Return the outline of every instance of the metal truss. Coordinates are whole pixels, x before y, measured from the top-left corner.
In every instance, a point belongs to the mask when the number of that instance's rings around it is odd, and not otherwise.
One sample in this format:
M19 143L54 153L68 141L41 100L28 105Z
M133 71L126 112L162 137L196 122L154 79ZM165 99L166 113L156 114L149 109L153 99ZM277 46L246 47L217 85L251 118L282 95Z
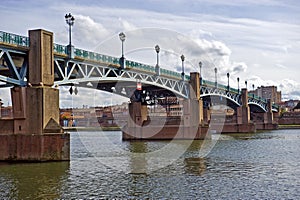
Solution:
M27 79L26 79L28 67L28 54L24 49L24 51L5 48L6 47L0 47L0 81L6 84L0 85L0 87L6 87L15 85L22 86L26 86L27 84Z
M267 105L267 103L265 102L254 98L248 97L248 105L253 105L258 107L264 111L265 112L269 111L268 110Z
M240 97L241 95L239 94L230 92L226 90L217 88L215 87L211 87L201 86L200 91L201 94L200 97L211 96L221 96L228 99L236 105L239 106L241 106L241 101Z
M132 90L126 88L126 84L121 83L135 83L140 82L144 86L155 86L157 87L173 93L177 96L185 98L189 98L189 82L165 76L157 76L153 74L142 71L135 70L131 69L121 69L115 66L108 65L104 63L100 63L74 60L74 59L66 61L63 59L56 56L54 60L55 74L55 85L69 85L85 83L98 83L96 84L107 83L107 85L112 82L114 87L114 92L118 93L124 96L130 97ZM107 88L103 88L103 90L107 90Z
M223 88L209 87L205 86L201 86L200 93L201 91L201 97L210 96L221 96L226 98L231 101L234 105L238 106L242 106L241 95L242 94L234 92L222 89ZM263 111L266 112L268 111L267 104L266 102L259 99L254 98L249 95L248 98L248 105L253 105L259 108ZM278 112L278 109L274 106L272 106L272 111L277 112Z

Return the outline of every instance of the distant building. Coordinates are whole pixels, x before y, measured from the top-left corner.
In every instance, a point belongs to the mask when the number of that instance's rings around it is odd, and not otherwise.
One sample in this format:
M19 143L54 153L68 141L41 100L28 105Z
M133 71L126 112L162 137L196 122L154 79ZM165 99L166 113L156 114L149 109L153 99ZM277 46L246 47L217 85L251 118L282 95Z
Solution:
M5 119L9 119L13 118L13 113L12 106L7 106L9 107L1 107L0 110L0 118Z
M298 102L298 103L293 109L294 112L300 112L300 102Z
M275 86L261 86L256 89L256 90L248 92L254 94L259 97L266 99L270 99L271 101L272 102L277 104L281 102L281 91L277 91L277 87Z
M293 110L297 105L299 102L299 100L287 100L289 101L285 101L277 104L280 106L282 112L288 112L293 111Z

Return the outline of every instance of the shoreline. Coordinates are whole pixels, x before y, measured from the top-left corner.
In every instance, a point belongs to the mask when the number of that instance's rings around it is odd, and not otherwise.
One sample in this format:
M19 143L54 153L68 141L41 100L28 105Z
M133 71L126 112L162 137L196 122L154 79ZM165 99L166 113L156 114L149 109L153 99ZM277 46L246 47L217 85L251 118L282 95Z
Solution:
M279 130L284 129L300 129L300 124L280 124L282 125L278 125L278 128Z
M119 127L63 127L63 130L68 131L74 132L75 131L121 131L121 128ZM285 125L281 124L282 125L278 125L278 130L289 129L300 129L300 124L289 124Z
M119 127L63 127L64 132L65 131L69 131L73 132L78 131L119 131L122 129Z

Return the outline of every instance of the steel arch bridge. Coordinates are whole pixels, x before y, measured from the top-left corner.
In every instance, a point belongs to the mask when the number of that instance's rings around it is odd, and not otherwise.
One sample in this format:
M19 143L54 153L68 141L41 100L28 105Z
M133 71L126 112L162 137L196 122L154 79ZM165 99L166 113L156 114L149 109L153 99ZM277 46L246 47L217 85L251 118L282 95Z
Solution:
M80 49L74 49L75 58L69 58L67 52L66 46L54 44L54 86L70 86L91 87L100 90L116 93L130 98L136 89L138 83L142 83L144 91L148 91L148 95L154 97L165 96L175 96L188 99L190 95L190 87L189 83L190 77L186 75L182 77L180 73L160 68L158 74L155 67L127 60L125 62L126 69L120 69L119 58L105 55ZM23 86L27 86L29 39L28 37L13 34L0 31L0 82L4 82L0 87ZM202 99L208 96L216 96L223 97L229 100L234 106L241 106L241 94L236 89L204 80L203 79L200 90ZM266 112L267 110L267 101L258 97L249 95L248 104L255 106ZM278 112L278 107L273 105L272 110Z
M207 97L216 96L222 98L224 98L230 101L229 105L233 108L238 107L242 105L241 95L240 91L233 88L229 88L226 86L219 84L211 83L213 82L203 80L200 90L202 99L203 98ZM248 105L251 106L258 108L256 110L263 112L267 112L268 110L267 103L268 105L267 100L261 98L252 94L248 94ZM272 111L274 112L278 112L278 108L277 105L272 105Z

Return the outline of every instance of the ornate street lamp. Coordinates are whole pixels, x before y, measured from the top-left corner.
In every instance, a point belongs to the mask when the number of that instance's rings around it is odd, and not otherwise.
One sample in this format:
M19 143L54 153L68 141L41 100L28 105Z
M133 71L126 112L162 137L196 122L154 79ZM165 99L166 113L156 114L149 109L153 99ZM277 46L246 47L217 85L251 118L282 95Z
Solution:
M156 45L155 48L155 50L157 54L157 62L155 67L156 75L159 76L160 74L159 59L159 55L160 49L159 45Z
M201 73L202 67L202 62L200 60L199 64L200 74L200 85L202 85L202 71Z
M230 87L229 86L229 79L230 75L231 74L227 73L228 84L227 88L228 86L228 92Z
M124 43L126 36L122 31L119 35L119 37L121 41L121 46L122 44L121 48L121 52L122 54L119 62L121 69L125 69L125 64L124 49Z
M253 96L254 98L254 93L255 93L254 89L255 85L253 84L252 83L253 92Z
M247 86L247 79L245 82L246 89L248 89Z
M237 77L238 89L238 95L240 92L239 83L240 79L241 78Z
M69 43L67 47L67 53L69 57L70 58L74 58L74 46L72 46L71 33L71 28L74 24L75 20L74 15L73 17L71 13L68 14L66 14L65 17L66 22L69 26Z
M214 70L215 74L215 86L217 89L217 68L215 66Z
M181 76L182 74L182 79L183 81L185 76L184 69L184 64L185 56L183 55L181 55L182 65L182 71Z

